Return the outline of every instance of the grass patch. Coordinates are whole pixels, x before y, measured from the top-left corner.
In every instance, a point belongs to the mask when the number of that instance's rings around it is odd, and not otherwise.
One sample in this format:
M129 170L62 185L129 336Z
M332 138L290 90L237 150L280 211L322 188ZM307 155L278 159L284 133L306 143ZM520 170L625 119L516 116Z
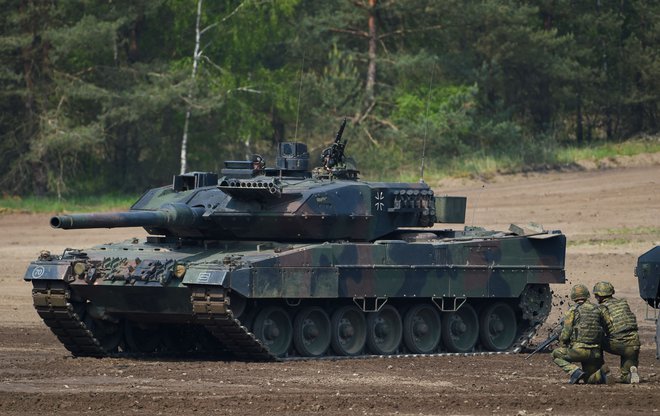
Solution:
M620 143L606 143L595 146L587 147L568 147L557 150L556 158L559 163L572 163L581 160L598 160L616 157L617 156L632 156L643 153L653 153L660 152L660 140L640 139L636 139Z
M568 247L583 246L620 246L635 243L643 243L651 241L656 241L660 236L660 227L646 226L640 226L636 227L631 227L613 228L597 230L594 237L579 239L568 239Z
M620 246L632 243L633 239L626 238L600 239L594 238L589 239L571 239L567 240L567 247L588 246Z
M551 169L574 164L582 160L600 160L612 158L619 156L632 156L645 153L655 153L660 152L660 139L656 138L645 139L641 138L618 143L605 143L594 145L590 147L561 147L537 154L532 162L524 155L512 153L497 156L480 154L466 157L458 157L444 164L427 167L425 178L426 182L431 183L437 182L447 177L465 177L487 179L497 174L526 172L530 171ZM406 173L413 170L412 168L403 170L398 176L402 179L410 179L419 180L418 175Z
M95 196L58 198L54 197L28 197L8 196L4 195L0 200L0 214L5 213L17 213L21 212L30 213L61 213L84 212L98 212L122 210L128 210L133 203L138 199L138 196L132 195L111 195Z
M606 234L613 235L656 235L660 236L660 227L646 226L633 227L633 228L628 227L607 229L603 232Z

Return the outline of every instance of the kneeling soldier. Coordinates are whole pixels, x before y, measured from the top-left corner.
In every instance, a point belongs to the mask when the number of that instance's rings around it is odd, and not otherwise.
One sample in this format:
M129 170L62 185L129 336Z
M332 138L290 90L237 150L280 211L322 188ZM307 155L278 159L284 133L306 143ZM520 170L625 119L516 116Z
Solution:
M565 314L562 331L559 337L560 347L553 350L552 355L555 363L570 375L569 384L575 384L582 380L590 384L598 384L605 383L609 369L603 363L601 344L603 334L602 317L599 308L588 301L590 295L587 286L579 284L572 288L570 296L575 303ZM582 364L582 368L576 365L577 361Z
M607 352L620 356L620 383L639 383L638 367L639 361L640 342L636 318L625 299L612 298L615 291L611 283L603 281L597 283L592 290L599 304L604 323L605 336L602 348Z

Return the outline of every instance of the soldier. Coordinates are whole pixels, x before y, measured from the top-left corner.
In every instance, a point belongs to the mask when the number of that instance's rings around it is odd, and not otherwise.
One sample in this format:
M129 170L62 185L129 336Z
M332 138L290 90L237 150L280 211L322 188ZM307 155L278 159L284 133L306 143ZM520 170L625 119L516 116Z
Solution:
M626 300L613 298L615 291L612 284L602 280L594 286L593 290L603 317L605 333L603 349L608 352L620 356L620 382L634 384L639 383L638 365L639 361L640 342L637 321Z
M559 336L560 347L552 351L553 361L566 372L570 374L569 383L575 384L582 380L590 384L597 384L606 383L609 370L603 363L601 344L603 334L602 317L598 307L588 301L590 295L587 286L579 284L571 288L570 298L576 303L565 313L562 330ZM577 367L576 362L580 362L583 368Z
M263 157L262 156L258 154L254 154L252 157L252 166L255 173L260 173L264 170L265 166L265 161Z

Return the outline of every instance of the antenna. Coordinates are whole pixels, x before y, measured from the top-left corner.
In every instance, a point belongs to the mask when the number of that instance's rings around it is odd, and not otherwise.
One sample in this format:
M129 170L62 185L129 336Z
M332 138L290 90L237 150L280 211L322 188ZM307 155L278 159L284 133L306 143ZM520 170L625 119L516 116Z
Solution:
M297 105L296 118L295 130L294 135L294 141L298 140L297 139L297 135L299 123L299 112L301 97L302 86L303 74L304 67L305 53L307 51L303 51L303 55L302 60L300 73L299 90Z
M479 199L485 188L485 184L482 184L482 186L477 195L473 209L472 222L471 224L474 226L475 222L475 218L477 206L479 201Z
M421 160L420 177L420 183L424 183L424 174L425 158L425 154L426 142L428 134L428 116L430 104L430 98L432 90L433 80L435 69L435 64L434 62L432 69L431 77L428 90L426 106L425 123L425 129L423 141L423 147Z

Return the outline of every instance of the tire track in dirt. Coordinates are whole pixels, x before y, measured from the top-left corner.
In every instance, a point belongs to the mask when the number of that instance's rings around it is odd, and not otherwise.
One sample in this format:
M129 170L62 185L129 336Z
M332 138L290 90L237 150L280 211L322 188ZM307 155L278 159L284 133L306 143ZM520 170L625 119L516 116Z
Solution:
M435 185L436 194L468 195L467 223L505 230L510 223L540 222L548 229L561 229L569 239L567 274L569 282L591 284L606 277L614 284L619 295L629 300L640 322L642 340L641 385L567 386L565 375L542 353L526 361L523 355L488 357L459 357L275 363L239 363L235 362L72 358L39 320L31 305L30 286L21 280L27 264L44 248L59 254L66 246L78 248L145 235L142 229L83 230L73 231L52 230L48 225L48 215L0 215L0 256L4 261L0 276L0 414L14 415L49 414L226 414L230 415L287 414L431 414L520 415L562 414L583 415L608 414L647 414L660 411L660 384L654 352L652 323L643 320L646 309L638 294L632 270L639 255L660 242L660 166L653 159L647 165L616 169L504 176L485 182L453 180ZM554 287L558 300L568 293L568 285ZM617 361L608 355L608 362L616 375ZM629 232L647 226L651 232ZM561 312L556 307L551 320Z

